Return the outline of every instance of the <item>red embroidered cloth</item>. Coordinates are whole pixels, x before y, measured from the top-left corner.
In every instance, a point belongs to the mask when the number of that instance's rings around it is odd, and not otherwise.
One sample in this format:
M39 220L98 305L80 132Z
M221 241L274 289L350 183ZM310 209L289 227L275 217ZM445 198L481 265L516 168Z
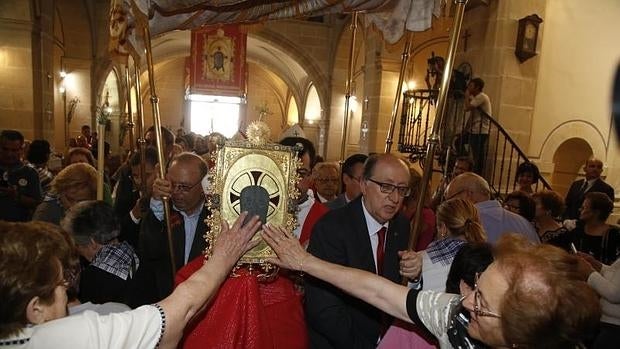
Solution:
M272 283L259 283L254 275L250 275L246 269L241 269L236 272L240 277L229 277L224 283L215 297L204 312L200 314L186 328L184 336L178 347L189 349L206 348L214 349L223 348L270 349L308 349L308 340L301 299L301 295L295 291L293 282L286 277L280 275ZM201 267L204 260L202 256L189 263L178 272L175 281L176 285L188 278Z

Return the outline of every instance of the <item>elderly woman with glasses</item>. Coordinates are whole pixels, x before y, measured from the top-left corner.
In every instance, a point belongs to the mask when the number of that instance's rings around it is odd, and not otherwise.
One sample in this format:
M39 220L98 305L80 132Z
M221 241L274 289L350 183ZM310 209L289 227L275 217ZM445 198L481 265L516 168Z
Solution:
M579 258L550 245L533 245L522 238L510 234L501 238L495 248L495 261L477 278L474 291L462 300L460 296L434 291L420 291L396 284L371 273L326 262L309 254L281 227L265 226L263 236L279 257L271 260L282 267L302 271L322 280L328 282L398 318L410 322L421 323L439 339L441 348L453 348L448 330L453 312L461 303L471 316L467 334L493 348L574 348L597 322L601 312L596 293L587 284L583 264Z
M242 225L247 213L243 213L230 228L226 222L222 222L222 230L214 245L212 254L207 262L187 280L179 285L171 295L156 304L143 306L131 311L103 316L90 311L67 317L67 287L70 282L67 277L75 267L76 261L75 248L71 240L55 226L41 222L21 223L0 223L0 300L0 346L30 348L175 348L188 322L203 309L205 305L217 291L220 285L229 275L230 271L242 254L255 245L250 240L260 226L259 217L255 216L246 224Z

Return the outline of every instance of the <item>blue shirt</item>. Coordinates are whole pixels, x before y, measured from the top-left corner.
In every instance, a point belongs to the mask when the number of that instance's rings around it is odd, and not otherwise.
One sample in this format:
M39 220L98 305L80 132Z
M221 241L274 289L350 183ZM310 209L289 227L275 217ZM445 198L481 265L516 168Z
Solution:
M185 237L184 260L184 264L187 264L189 257L192 245L196 232L196 230L202 209L198 209L194 214L188 215L183 211L179 210L175 207L174 208L182 215L184 222ZM164 206L162 201L151 198L150 203L150 208L155 216L159 221L163 221L164 217ZM204 201L203 203L198 207L202 207L204 205Z
M504 233L516 233L524 235L530 241L538 243L541 242L535 230L533 225L524 218L503 208L497 200L489 200L475 204L479 211L480 219L487 236L488 243L495 244Z

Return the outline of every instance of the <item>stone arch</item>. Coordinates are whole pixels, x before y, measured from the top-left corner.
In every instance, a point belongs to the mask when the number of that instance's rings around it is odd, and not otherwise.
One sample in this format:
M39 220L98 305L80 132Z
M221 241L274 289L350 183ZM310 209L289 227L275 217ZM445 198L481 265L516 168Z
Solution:
M589 122L584 120L570 120L559 125L551 131L543 143L540 150L539 157L541 162L552 162L554 154L561 144L565 141L572 138L581 138L591 147L593 155L605 161L606 159L607 146L605 142L605 138L600 132L596 126ZM574 136L579 134L579 137Z
M317 90L322 105L328 105L329 101L329 79L314 60L313 58L295 46L290 40L275 32L270 30L262 30L256 33L253 33L255 37L261 40L274 45L289 55L301 65L308 75L309 80L313 82ZM305 96L301 96L298 101L303 100Z
M559 145L553 156L553 162L554 166L551 178L553 182L553 189L563 195L567 192L571 184L575 179L582 168L586 160L593 155L593 151L589 144L584 139L575 137L567 139Z
M571 120L561 124L551 131L543 143L541 147L537 162L543 174L551 174L550 181L553 189L564 195L570 184L576 177L581 170L583 164L588 157L592 155L605 161L606 151L607 147L603 136L595 126L589 122L584 120ZM563 157L565 152L569 152L572 156L568 158Z

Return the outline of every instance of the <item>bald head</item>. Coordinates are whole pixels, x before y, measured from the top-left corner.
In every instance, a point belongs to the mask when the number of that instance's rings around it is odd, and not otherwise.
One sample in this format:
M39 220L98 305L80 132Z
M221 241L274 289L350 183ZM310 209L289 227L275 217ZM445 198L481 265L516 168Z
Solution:
M399 211L403 201L404 197L408 195L410 176L408 166L399 158L389 154L372 155L366 162L363 175L364 179L360 184L363 201L364 206L369 213L378 223L383 224L393 218Z
M364 179L368 179L372 177L375 173L375 167L389 166L402 167L405 172L409 173L409 168L407 164L400 158L388 153L385 154L379 154L371 155L366 161L364 167L364 171L363 175Z
M200 172L200 178L204 177L208 172L208 165L205 160L201 157L194 153L186 152L182 152L173 158L172 163L171 161L170 167L180 165L184 167L197 168Z
M458 197L469 200L474 204L480 202L490 200L491 196L490 195L491 191L488 183L484 178L472 172L466 172L454 178L447 187L445 197L446 200Z

